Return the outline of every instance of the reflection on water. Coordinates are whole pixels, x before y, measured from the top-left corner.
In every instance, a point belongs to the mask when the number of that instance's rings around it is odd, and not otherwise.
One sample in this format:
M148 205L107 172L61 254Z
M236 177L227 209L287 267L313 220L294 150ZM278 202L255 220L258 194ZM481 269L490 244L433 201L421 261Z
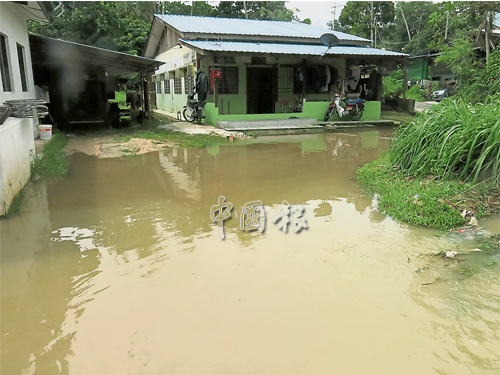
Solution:
M266 137L245 143L212 146L202 150L176 148L126 159L99 159L81 154L72 155L69 174L62 178L30 183L25 211L20 216L1 221L1 369L4 374L343 374L498 374L499 365L500 311L498 253L468 253L477 246L476 241L441 232L404 225L380 215L352 177L356 168L389 148L390 130L296 136ZM292 205L304 205L308 230L284 233L270 221L284 199ZM267 220L265 233L240 230L240 215L244 203L262 200ZM210 208L222 195L235 206L230 219L224 221L226 240L220 241L216 225L210 220ZM457 249L468 254L453 262L424 254Z

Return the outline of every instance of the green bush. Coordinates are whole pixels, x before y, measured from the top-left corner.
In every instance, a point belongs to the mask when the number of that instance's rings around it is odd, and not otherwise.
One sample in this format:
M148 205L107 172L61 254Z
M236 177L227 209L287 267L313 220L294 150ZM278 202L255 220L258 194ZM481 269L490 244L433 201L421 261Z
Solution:
M450 177L474 181L491 176L497 183L500 178L500 95L496 95L486 102L473 105L460 98L446 98L438 105L434 106L426 112L417 115L411 123L401 126L396 132L396 140L391 148L390 157L393 165L400 167L410 175L432 175L442 177Z
M425 99L423 96L422 91L418 85L413 85L407 92L407 96L406 94L407 99L413 99L417 101L424 101Z
M395 71L389 76L383 77L383 97L390 98L398 98L402 96L403 90L403 75L404 75L403 71L399 69Z

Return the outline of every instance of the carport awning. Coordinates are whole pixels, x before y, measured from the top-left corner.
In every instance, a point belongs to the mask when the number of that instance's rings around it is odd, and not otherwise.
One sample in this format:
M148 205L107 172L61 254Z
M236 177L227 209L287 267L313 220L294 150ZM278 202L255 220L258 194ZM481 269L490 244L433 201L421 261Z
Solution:
M181 39L181 42L188 47L192 48L201 53L208 52L229 52L244 53L267 54L304 55L322 56L328 47L321 45L272 43L240 42L185 40ZM326 56L347 56L352 57L356 56L367 57L386 57L398 59L406 59L409 55L407 54L367 47L345 46L338 45L331 48L326 54Z
M52 38L30 35L30 48L33 62L40 62L58 64L72 64L79 62L104 66L109 73L126 75L132 73L151 73L164 63L152 59L134 55L81 44L72 42L64 41Z

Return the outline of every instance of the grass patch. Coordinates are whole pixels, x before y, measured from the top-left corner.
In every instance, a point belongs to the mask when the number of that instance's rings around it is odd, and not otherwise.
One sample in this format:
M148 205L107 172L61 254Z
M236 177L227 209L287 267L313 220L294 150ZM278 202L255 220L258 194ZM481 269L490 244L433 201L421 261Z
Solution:
M181 147L189 148L196 147L205 147L211 144L229 142L227 138L214 133L210 134L188 134L183 132L170 130L159 130L155 131L151 131L139 132L132 134L119 137L118 140L123 141L129 141L133 138L153 139L162 142L174 142Z
M68 163L67 156L63 150L68 141L67 137L63 134L59 133L54 135L50 141L44 146L43 152L41 158L36 158L32 165L31 172L33 176L43 176L47 175L50 176L63 175L67 173L68 169Z
M474 210L477 219L500 209L498 202L500 195L496 184L476 184L472 182L464 183L460 181L440 179L428 176L424 177L416 177L409 175L401 170L392 167L388 153L373 162L366 164L356 171L357 177L367 191L373 195L378 194L378 208L384 215L388 215L395 219L416 225L441 229L451 229L467 223L460 215L462 209Z
M0 219L5 218L10 218L19 214L21 211L24 200L25 192L25 187L23 187L14 197L9 207L5 214L6 215L0 216ZM4 202L4 207L5 209L6 202Z

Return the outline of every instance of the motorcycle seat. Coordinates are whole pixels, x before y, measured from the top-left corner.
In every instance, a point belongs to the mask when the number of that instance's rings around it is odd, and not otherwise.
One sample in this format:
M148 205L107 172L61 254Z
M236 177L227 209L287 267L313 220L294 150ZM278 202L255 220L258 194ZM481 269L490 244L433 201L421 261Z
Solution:
M364 102L364 100L362 99L348 99L344 101L347 103L345 104L359 104Z

